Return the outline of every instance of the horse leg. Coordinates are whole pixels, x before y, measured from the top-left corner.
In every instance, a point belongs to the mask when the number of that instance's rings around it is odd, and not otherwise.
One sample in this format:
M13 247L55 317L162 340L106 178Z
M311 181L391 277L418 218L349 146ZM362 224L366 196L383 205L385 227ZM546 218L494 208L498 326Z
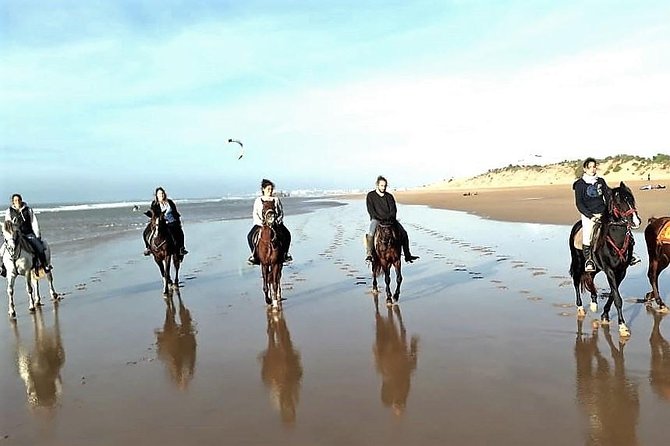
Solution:
M585 277L585 288L589 291L591 300L590 305L590 311L593 313L597 313L598 309L598 301L597 303L598 296L597 289L595 285L594 280L595 274L587 274Z
M34 293L35 291L33 285L33 276L32 267L27 269L25 274L26 288L27 293L29 297L29 311L34 313L36 304L35 299Z
M33 272L32 277L32 281L34 293L34 295L36 299L35 305L38 306L42 306L41 296L39 286L39 280L38 273Z
M263 265L262 263L261 267L263 282L263 289L265 300L266 305L271 305L272 301L269 296L269 282L270 278L269 276L270 274L268 265Z
M387 305L391 305L393 303L391 290L390 285L391 280L390 273L390 265L387 265L384 269L384 277L386 289L387 299L386 298Z
M163 282L163 294L166 295L167 293L167 287L165 278L166 270L165 272L165 267L163 261L155 257L153 258L158 266L158 267L161 274L161 278Z
M394 261L394 266L396 273L396 289L393 296L394 302L398 303L400 293L400 289L401 285L403 279L401 271L401 261L399 260L395 262Z
M622 309L622 299L619 291L618 286L623 277L616 277L615 272L608 272L608 282L610 286L610 291L608 299L604 307L601 317L602 324L609 325L610 321L609 316L609 312L613 302L617 311L619 327L619 332L620 336L625 337L630 336L630 332L624 320Z
M59 295L55 290L53 283L53 277L52 272L51 272L46 273L46 274L49 290L52 300L57 300L59 299Z
M379 291L378 289L378 285L377 278L379 271L378 266L376 265L374 260L373 259L372 266L372 275L373 279L372 282L372 290L373 294L377 295Z
M661 298L658 285L658 279L660 272L668 266L668 258L664 255L660 258L650 260L647 275L650 283L652 287L652 291L648 292L645 297L646 303L651 304L651 300L654 299L659 307L658 311L666 314L669 310ZM663 260L661 264L661 259Z
M11 272L8 271L7 289L8 301L8 315L12 318L16 318L16 314L14 300L14 287L16 278L16 274L14 270L11 270Z
M577 312L578 316L585 316L585 312L582 301L581 296L581 274L575 273L573 276L573 283L575 291L576 299Z
M272 310L276 312L279 308L279 275L278 273L279 265L274 263L271 267L270 278L271 287L272 303Z
M178 255L173 257L173 262L175 270L175 274L174 278L173 287L174 289L178 289L180 285L179 284L179 271L180 267L181 259Z

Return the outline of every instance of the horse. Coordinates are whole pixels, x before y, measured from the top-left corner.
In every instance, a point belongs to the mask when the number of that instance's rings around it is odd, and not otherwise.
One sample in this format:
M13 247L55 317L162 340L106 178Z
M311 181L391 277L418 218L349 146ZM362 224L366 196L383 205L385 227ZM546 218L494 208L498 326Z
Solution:
M648 270L647 274L652 290L646 294L645 301L648 305L652 305L654 300L657 304L659 313L669 313L668 308L660 296L658 284L658 278L660 274L670 263L670 228L670 217L665 217L655 218L653 217L649 219L644 232L649 260Z
M150 218L149 225L151 229L149 237L149 247L155 262L158 266L163 280L163 296L167 297L170 291L170 287L177 289L179 286L179 277L178 279L180 265L184 257L179 254L179 248L175 243L170 233L165 220L161 214L155 215L151 209L144 213ZM174 282L171 277L171 266L175 267Z
M276 211L273 201L264 201L262 213L263 217L263 224L259 231L255 252L261 267L263 282L263 289L266 305L271 306L273 311L277 311L281 309L282 294L281 285L281 277L286 249L283 243L279 238L276 226Z
M601 323L605 325L610 324L609 311L613 302L617 310L620 336L630 336L630 332L624 320L622 309L622 298L618 288L626 275L629 253L633 246L630 229L639 227L641 222L636 209L635 199L630 189L622 181L618 187L611 189L611 195L608 200L608 206L607 213L603 216L600 228L596 233L592 251L596 268L596 272L585 272L585 258L581 248L582 234L582 224L579 220L572 228L569 239L569 244L571 255L570 274L573 280L576 296L576 303L579 317L583 317L585 313L582 305L581 294L585 289L591 292L591 301L590 308L593 313L597 312L597 292L594 282L595 275L601 271L605 273L610 287L610 292L601 316Z
M390 306L398 303L402 279L401 264L401 241L399 229L395 223L379 223L373 236L373 240L372 261L371 266L373 278L373 292L375 295L379 293L377 277L383 270L385 282L387 298L385 303ZM392 294L390 285L391 277L391 267L395 268L396 278L396 289Z
M46 277L48 282L50 294L54 301L59 300L59 295L54 289L52 272L45 272L42 265L36 272L35 268L33 249L21 234L20 230L10 221L5 221L1 228L5 241L2 251L2 261L7 271L8 314L12 318L16 317L14 298L14 285L18 275L24 276L26 281L26 288L29 298L29 311L34 312L36 306L42 306L38 279ZM48 263L50 262L50 249L46 241L42 239L45 249L45 256Z

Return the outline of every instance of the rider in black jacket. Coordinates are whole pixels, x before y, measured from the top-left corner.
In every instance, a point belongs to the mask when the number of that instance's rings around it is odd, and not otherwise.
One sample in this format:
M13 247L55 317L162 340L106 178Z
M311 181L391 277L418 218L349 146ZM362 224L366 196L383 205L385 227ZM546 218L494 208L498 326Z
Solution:
M406 261L411 263L420 257L414 256L410 253L409 244L409 240L407 232L397 220L396 215L397 211L395 199L390 193L386 192L387 184L387 180L382 176L377 177L375 190L371 191L367 194L366 200L367 210L370 217L370 222L369 231L366 235L366 261L372 261L373 238L376 228L379 223L395 223L399 230Z

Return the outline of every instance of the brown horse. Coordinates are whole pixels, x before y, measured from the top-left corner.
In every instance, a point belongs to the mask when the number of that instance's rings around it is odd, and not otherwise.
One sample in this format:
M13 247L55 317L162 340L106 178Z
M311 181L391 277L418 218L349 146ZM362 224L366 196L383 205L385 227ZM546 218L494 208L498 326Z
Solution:
M149 248L160 271L163 279L163 295L168 297L171 285L174 289L179 287L179 279L178 277L180 265L184 257L179 254L179 248L175 243L169 232L166 221L162 215L154 215L153 211L150 210L145 213L150 219L149 224L151 231L149 237ZM171 277L171 266L175 267L174 282Z
M278 236L276 217L277 213L275 208L274 201L263 201L263 224L259 231L255 252L261 267L263 282L263 290L266 304L272 307L273 312L281 309L281 277L286 248Z
M392 223L389 224L383 223L378 224L373 237L372 265L373 283L373 293L379 293L377 282L377 277L383 270L385 282L387 298L385 304L389 305L397 304L400 292L400 286L402 281L401 264L401 240L399 230L396 224ZM396 288L394 293L391 292L390 283L391 279L390 268L395 267L396 277Z
M648 272L647 274L652 290L646 294L645 301L649 305L653 304L653 299L658 304L658 312L667 313L669 310L660 296L658 284L658 278L660 274L670 263L670 228L670 217L665 217L655 218L653 217L648 220L648 224L644 231L649 259Z

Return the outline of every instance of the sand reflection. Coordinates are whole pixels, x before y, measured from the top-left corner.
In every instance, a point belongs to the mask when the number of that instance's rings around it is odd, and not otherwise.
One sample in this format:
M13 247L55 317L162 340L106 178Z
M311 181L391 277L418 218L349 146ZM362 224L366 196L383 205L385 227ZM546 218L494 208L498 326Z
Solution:
M376 304L375 320L376 324L376 336L373 348L376 366L377 370L382 377L381 394L382 403L387 407L391 407L396 416L404 413L409 393L412 374L417 367L418 353L418 337L412 336L408 346L406 331L399 306L387 307L387 316L383 317L380 313Z
M583 319L578 319L578 329L574 351L576 363L576 384L577 400L588 418L588 431L585 445L633 445L638 444L636 428L638 423L640 404L636 384L627 379L625 372L624 353L624 344L620 342L616 347L607 326L603 328L603 335L610 351L612 363L601 353L598 344L599 329L594 325L590 335L583 333Z
M282 422L289 425L295 423L297 406L299 401L300 386L303 373L300 354L293 346L287 325L282 313L267 312L267 336L268 340L267 349L258 356L261 363L261 376L265 385L269 388L273 404L280 413Z
M176 309L172 294L165 298L166 305L165 320L162 330L156 330L157 357L164 363L172 381L180 390L185 390L193 378L195 370L196 356L196 332L190 311L185 306L179 291L175 291L178 301L178 307ZM179 316L179 323L177 323L177 309Z
M653 313L654 321L649 340L651 352L650 361L650 369L649 378L650 384L654 392L663 400L670 401L670 343L661 335L660 326L661 321L665 315L658 313L652 309L648 311Z
M65 362L65 351L62 343L58 315L58 303L54 301L53 320L53 328L46 328L42 308L38 307L36 311L32 316L33 322L33 340L32 347L28 346L21 337L16 321L11 321L15 338L17 371L24 383L26 388L28 406L35 413L44 409L47 413L52 414L58 405L62 389L61 370Z

